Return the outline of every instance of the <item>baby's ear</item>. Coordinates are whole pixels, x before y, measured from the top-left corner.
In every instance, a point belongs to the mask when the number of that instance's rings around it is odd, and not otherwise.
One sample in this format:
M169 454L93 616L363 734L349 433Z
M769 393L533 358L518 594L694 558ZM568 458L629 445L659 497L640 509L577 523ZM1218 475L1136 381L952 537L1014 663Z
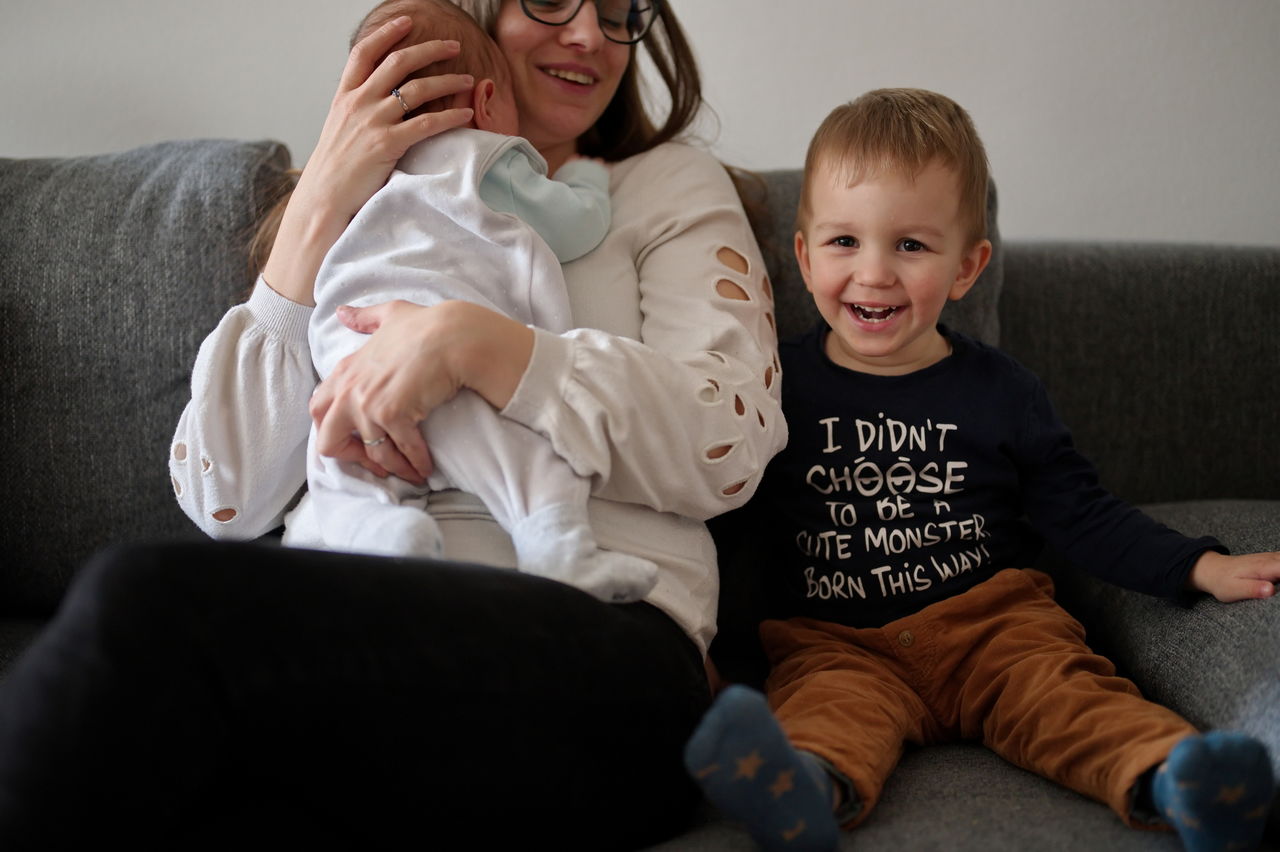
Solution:
M992 251L992 245L989 240L983 239L968 250L962 259L957 276L948 294L949 300L958 300L964 297L974 284L991 259Z
M477 129L494 131L498 120L494 112L492 103L496 88L494 81L486 78L476 82L472 92L473 124Z

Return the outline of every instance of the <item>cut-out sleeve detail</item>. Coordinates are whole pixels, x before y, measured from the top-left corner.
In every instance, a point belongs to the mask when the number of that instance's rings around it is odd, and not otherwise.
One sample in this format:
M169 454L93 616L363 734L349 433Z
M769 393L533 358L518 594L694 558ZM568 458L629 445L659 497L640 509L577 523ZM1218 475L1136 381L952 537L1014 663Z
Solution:
M709 461L715 462L722 460L731 453L734 448L734 444L729 443L719 444L708 449L705 453L705 458Z
M720 279L716 285L716 291L721 297L742 301L749 301L750 297L746 290L739 285L727 279Z
M748 260L739 252L727 246L723 246L716 253L717 258L721 263L737 272L745 275L749 272L750 266Z
M624 163L614 171L614 223L627 237L639 280L638 340L584 327L559 335L536 329L532 360L504 414L547 436L578 473L591 478L594 495L702 520L744 503L753 492L770 458L786 444L786 425L780 409L780 385L772 368L777 346L761 288L763 261L736 193L722 166L709 154L675 144L646 155L629 171ZM722 458L709 459L706 451L723 446L733 447ZM592 292L591 282L573 281L574 287Z
M217 538L253 539L277 527L305 483L305 453L310 424L308 402L316 381L305 334L311 309L291 302L275 293L260 279L249 301L231 309L201 345L192 374L192 395L178 422L169 456L169 470L179 506L204 533Z

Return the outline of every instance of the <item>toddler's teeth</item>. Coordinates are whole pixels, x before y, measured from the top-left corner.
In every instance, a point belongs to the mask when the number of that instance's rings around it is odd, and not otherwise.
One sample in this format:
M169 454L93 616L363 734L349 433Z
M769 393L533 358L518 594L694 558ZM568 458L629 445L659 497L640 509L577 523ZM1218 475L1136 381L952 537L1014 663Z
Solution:
M851 306L860 319L870 322L883 322L892 316L896 311L898 307L889 307L873 308L862 305L855 304Z

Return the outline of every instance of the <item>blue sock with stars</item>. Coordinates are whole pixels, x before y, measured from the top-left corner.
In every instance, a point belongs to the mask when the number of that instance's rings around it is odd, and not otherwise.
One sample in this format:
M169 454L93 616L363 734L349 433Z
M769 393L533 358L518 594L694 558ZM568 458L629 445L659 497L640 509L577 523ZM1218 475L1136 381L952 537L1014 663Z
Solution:
M814 757L791 746L760 692L735 684L720 693L685 747L685 766L706 796L724 815L744 824L753 838L766 852L831 852L837 848L839 830L832 812L832 786L829 777Z
M1153 777L1151 794L1158 811L1178 833L1185 848L1191 852L1204 852L1224 850L1255 850L1259 845L1274 792L1274 780L1266 748L1257 740L1240 733L1215 731L1190 737L1179 742Z

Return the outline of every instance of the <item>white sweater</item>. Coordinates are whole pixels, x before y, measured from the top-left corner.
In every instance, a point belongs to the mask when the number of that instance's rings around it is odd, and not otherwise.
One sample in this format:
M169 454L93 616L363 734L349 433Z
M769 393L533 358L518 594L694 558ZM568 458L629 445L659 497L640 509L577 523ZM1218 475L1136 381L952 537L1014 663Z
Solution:
M734 188L722 166L706 152L671 142L613 166L611 177L612 225L598 248L564 267L576 329L560 336L536 329L533 357L512 400L502 413L547 436L578 473L592 479L591 523L601 547L646 557L660 566L660 581L646 599L672 616L704 652L714 635L718 582L714 546L702 521L743 504L755 490L767 461L786 444L771 303L762 259ZM168 462L180 506L212 538L251 539L277 527L303 490L309 418L306 405L317 381L306 342L310 308L285 300L260 280L247 303L232 308L201 346L192 377L192 398L179 420ZM429 509L441 525L450 559L515 566L508 536L472 495L449 492L433 496ZM309 512L305 493L293 511Z

